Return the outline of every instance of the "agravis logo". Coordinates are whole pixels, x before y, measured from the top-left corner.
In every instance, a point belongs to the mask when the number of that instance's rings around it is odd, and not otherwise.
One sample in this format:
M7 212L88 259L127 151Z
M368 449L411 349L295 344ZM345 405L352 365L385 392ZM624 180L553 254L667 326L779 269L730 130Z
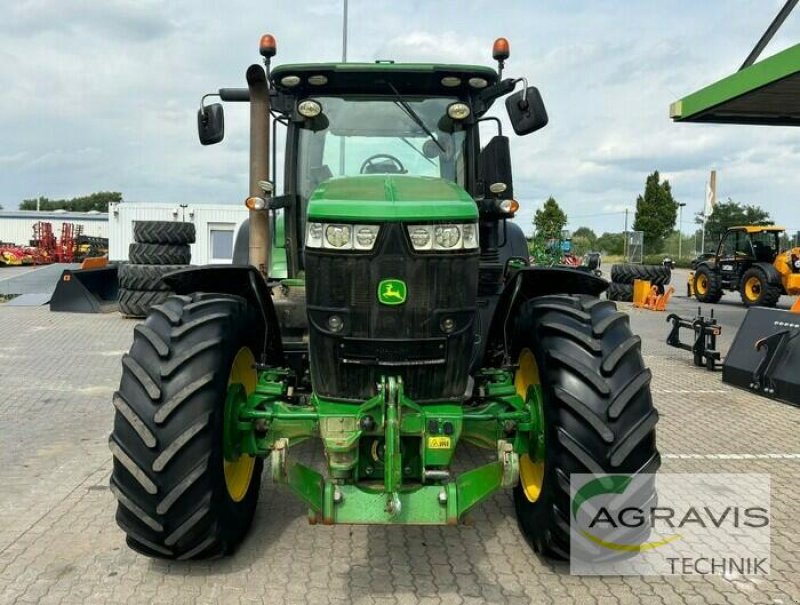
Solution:
M582 505L588 502L594 497L606 494L624 494L633 481L630 475L609 475L592 480L585 484L574 496L572 502L572 515L574 520L578 521L578 514ZM613 529L621 526L630 528L642 526L645 521L646 511L636 507L624 507L617 511L617 520L608 508L603 506L598 509L589 524L590 529L600 524L610 525ZM660 547L681 538L680 534L667 536L660 540L646 542L638 544L626 544L605 540L585 529L580 529L581 534L590 541L609 550L632 552L640 552Z
M770 505L769 476L761 474L661 474L572 475L570 508L571 540L570 564L572 573L612 575L722 574L761 575L768 573L770 546Z

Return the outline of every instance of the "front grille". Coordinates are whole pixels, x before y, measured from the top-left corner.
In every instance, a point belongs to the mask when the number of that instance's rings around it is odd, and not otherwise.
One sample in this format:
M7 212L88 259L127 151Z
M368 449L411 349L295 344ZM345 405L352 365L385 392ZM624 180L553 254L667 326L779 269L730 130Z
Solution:
M343 400L361 400L374 396L381 375L403 377L406 394L419 402L460 398L466 389L468 367L474 341L478 267L478 251L418 254L413 252L402 224L388 224L383 226L374 251L369 253L309 249L305 251L306 280L312 374L315 391L325 397ZM405 304L389 306L378 303L378 284L385 279L401 279L407 284L407 298ZM338 315L343 321L342 331L334 332L327 326L331 315ZM444 318L452 319L456 325L449 335L441 329Z

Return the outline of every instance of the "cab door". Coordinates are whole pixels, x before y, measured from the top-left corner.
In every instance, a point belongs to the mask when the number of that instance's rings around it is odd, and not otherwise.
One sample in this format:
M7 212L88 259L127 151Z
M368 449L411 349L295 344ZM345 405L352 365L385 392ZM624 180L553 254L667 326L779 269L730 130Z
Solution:
M742 230L740 231L728 231L719 245L718 254L718 265L723 288L730 289L737 289L741 274L754 262L754 253L749 234Z

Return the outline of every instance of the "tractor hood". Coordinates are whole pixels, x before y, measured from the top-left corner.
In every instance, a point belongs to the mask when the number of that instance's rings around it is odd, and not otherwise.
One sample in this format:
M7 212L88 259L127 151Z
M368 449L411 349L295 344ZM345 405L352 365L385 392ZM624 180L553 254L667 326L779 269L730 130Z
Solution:
M452 182L441 178L399 175L365 175L359 176L333 178L322 183L311 196L308 206L309 220L375 222L385 222L476 221L478 217L477 205L473 199L463 188Z

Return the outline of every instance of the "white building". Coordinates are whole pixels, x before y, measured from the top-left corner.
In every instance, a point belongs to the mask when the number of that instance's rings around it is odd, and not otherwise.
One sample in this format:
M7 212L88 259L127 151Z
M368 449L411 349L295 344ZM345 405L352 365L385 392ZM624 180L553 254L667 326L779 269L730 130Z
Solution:
M62 227L63 223L71 223L76 226L83 226L83 235L99 237L108 237L109 227L108 214L99 212L88 212L44 211L40 212L32 211L0 211L0 242L9 243L27 247L34 236L33 227L39 221L50 223L54 234L57 239L61 239Z
M128 249L133 240L133 221L185 221L194 223L196 227L196 243L191 245L192 265L231 263L235 234L239 226L248 216L248 211L244 204L162 204L129 202L110 203L107 228L109 240L109 259L113 261L124 261L128 259Z

